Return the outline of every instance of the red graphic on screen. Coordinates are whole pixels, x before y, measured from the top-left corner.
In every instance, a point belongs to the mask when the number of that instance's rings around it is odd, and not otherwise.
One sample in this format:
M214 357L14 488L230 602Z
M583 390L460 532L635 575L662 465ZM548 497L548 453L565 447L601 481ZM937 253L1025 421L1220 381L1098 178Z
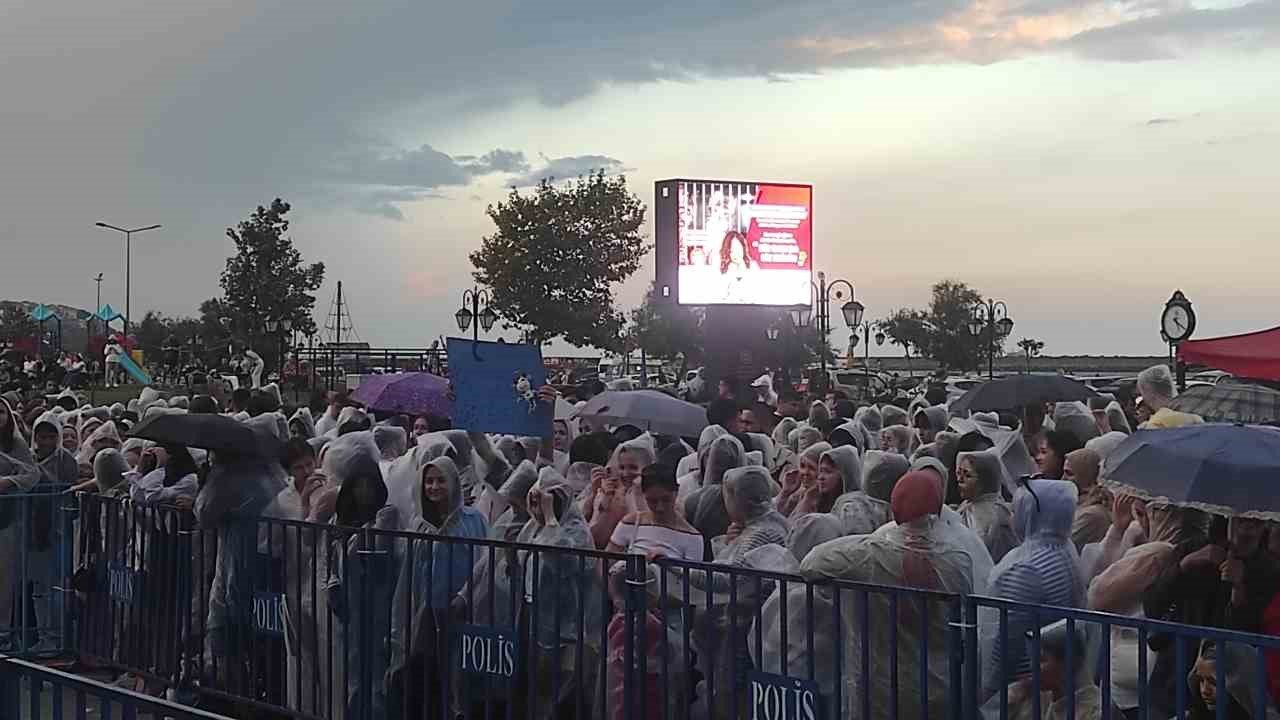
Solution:
M753 259L762 269L809 269L812 260L810 207L811 189L804 187L760 185L754 204L743 209L752 217L745 237Z

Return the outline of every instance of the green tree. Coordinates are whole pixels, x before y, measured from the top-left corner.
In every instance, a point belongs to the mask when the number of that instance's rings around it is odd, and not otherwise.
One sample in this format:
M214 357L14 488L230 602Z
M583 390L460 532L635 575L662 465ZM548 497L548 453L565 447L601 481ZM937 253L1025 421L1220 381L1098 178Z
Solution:
M642 348L649 356L663 359L681 359L681 377L691 361L696 363L703 353L700 312L686 307L663 301L658 295L655 287L651 287L642 304L631 313L630 322L624 335L624 347Z
M614 287L636 272L649 248L642 231L646 210L639 198L628 190L624 177L607 178L601 170L561 188L544 179L529 195L513 188L506 201L486 210L497 232L483 239L481 247L470 255L476 281L493 292L493 307L508 328L518 328L533 342L540 345L558 336L576 347L618 348L625 317L615 306Z
M926 313L913 309L903 308L895 311L885 318L877 323L879 330L883 332L890 342L903 348L905 356L910 359L913 347L919 355L922 349L928 347L930 341L931 329Z
M260 206L235 228L227 228L226 234L236 248L236 253L227 259L220 281L224 293L219 310L226 311L235 331L250 339L261 337L266 320L290 318L295 329L302 331L314 327L312 312L316 299L313 293L322 285L325 272L324 263L304 264L301 254L287 235L290 223L285 217L292 207L277 197L268 208ZM203 325L208 326L208 318L204 317Z
M1031 369L1031 359L1040 355L1044 348L1045 343L1037 339L1027 338L1023 338L1017 342L1017 346L1024 354L1026 361L1027 372L1029 373Z
M31 318L30 313L17 303L9 303L0 308L0 341L9 344L37 335L39 329L38 324Z
M138 344L143 351L147 362L154 367L162 361L162 347L171 334L182 349L187 349L192 338L200 332L201 322L193 318L172 318L149 310L133 332Z

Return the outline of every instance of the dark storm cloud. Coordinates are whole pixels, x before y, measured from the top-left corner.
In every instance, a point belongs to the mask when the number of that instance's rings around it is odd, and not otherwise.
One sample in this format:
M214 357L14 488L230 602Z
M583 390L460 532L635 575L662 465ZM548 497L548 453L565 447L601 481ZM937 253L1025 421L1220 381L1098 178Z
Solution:
M0 163L16 171L0 174L0 196L7 200L0 241L30 248L21 272L0 277L28 295L43 292L52 278L89 276L118 262L118 249L91 231L93 220L165 223L165 238L135 249L136 271L154 268L148 291L172 312L216 291L216 271L227 251L221 230L255 205L283 195L299 209L336 208L403 220L405 204L430 197L467 197L476 178L521 182L545 176L572 177L595 166L616 169L627 148L609 147L607 138L585 138L581 147L555 150L576 156L530 161L521 137L499 138L496 147L447 147L431 129L534 99L553 106L573 102L609 85L726 77L788 78L843 68L939 63L989 63L1036 53L1071 52L1091 59L1132 60L1172 57L1215 46L1254 48L1277 45L1280 0L1261 0L1225 10L1195 10L1184 0L866 0L740 0L656 0L640 3L564 0L542 3L508 0L332 3L235 0L213 4L165 3L158 0L0 0ZM306 252L343 258L351 246L347 235L315 233Z

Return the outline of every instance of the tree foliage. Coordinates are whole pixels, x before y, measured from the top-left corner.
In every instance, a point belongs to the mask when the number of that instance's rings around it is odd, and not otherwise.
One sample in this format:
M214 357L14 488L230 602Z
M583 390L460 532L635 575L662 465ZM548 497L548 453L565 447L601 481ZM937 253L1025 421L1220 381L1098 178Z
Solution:
M923 311L903 308L896 310L877 324L879 329L884 333L891 343L902 347L906 355L910 357L913 347L919 355L924 348L929 347L931 330L927 314Z
M145 357L154 362L162 358L162 350L165 341L171 334L182 348L186 348L190 342L201 330L201 322L193 318L174 318L165 316L150 310L140 322L131 328L139 348L143 350Z
M39 329L38 324L22 306L14 303L0 305L0 341L9 344L37 335Z
M975 306L986 301L980 293L963 282L948 279L937 282L932 286L930 304L926 310L900 309L881 322L881 327L896 345L908 344L923 356L934 360L945 368L959 370L975 368L991 353L1002 355L1004 341L997 335L985 349L989 336L975 338L969 331L969 322Z
M470 255L476 281L491 289L494 309L508 328L519 328L537 345L559 336L574 346L618 347L625 318L615 306L614 286L636 273L649 247L641 230L647 210L639 198L628 190L624 177L607 178L601 171L559 188L546 179L528 195L513 188L506 201L486 209L497 230L483 240L481 247Z
M290 223L285 217L292 207L277 197L267 208L260 206L235 228L227 228L226 235L235 245L236 253L227 259L220 281L225 296L220 301L239 332L251 337L261 334L266 320L292 319L294 329L303 331L314 326L312 311L316 300L314 294L323 282L325 270L324 263L304 264L301 254L287 235Z
M1017 347L1028 357L1034 357L1040 355L1044 348L1045 344L1042 340L1027 338L1023 338L1017 342Z
M698 311L665 301L658 296L656 287L651 287L642 304L631 313L630 322L624 335L623 349L642 348L649 355L656 358L671 359L681 356L686 363L703 355L702 335L700 328L702 317Z

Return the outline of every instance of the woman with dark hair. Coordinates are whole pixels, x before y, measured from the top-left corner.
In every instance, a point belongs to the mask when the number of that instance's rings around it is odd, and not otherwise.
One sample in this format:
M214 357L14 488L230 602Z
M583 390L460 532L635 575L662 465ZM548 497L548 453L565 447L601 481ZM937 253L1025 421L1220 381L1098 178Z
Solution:
M722 275L735 271L740 274L746 270L754 268L755 264L752 260L745 236L737 230L730 230L724 236L720 251L720 271Z
M1039 445L1036 449L1034 458L1039 469L1038 478L1057 480L1062 479L1067 455L1083 447L1081 440L1073 433L1060 430L1052 430L1044 433Z

